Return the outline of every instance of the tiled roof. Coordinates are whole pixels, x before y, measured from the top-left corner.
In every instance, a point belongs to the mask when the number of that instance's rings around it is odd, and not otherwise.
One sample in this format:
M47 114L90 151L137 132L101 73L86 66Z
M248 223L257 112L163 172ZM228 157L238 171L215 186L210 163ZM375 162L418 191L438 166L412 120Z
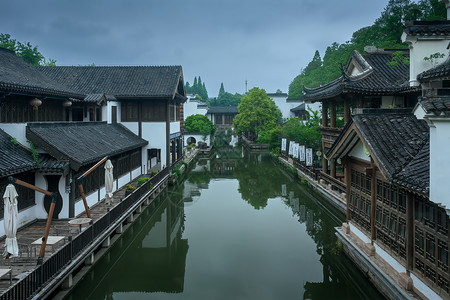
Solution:
M450 35L450 21L446 20L442 21L406 21L405 26L404 32L409 35L414 36L446 36Z
M428 141L406 167L398 173L393 176L393 182L400 185L413 190L426 194L428 193L429 184L430 180L430 145Z
M399 62L395 68L387 64L392 60L393 56L392 51L387 53L382 53L378 52L369 54L362 56L356 49L352 54L352 58L356 60L364 69L362 74L354 76L346 74L318 88L310 88L304 87L305 96L305 100L314 101L319 101L325 99L334 97L342 93L360 93L378 95L386 95L409 91L414 91L418 89L409 86L409 66Z
M294 112L299 111L303 111L307 110L305 108L305 103L303 103L299 105L296 107L291 109L290 111Z
M10 176L18 173L30 171L35 168L35 164L33 159L31 155L31 151L28 150L19 143L14 144L12 141L13 138L2 130L0 128L0 177Z
M450 61L448 58L444 63L436 67L419 74L417 77L418 80L422 82L427 81L431 79L446 77L450 76Z
M69 162L67 161L59 161L47 154L44 154L40 153L38 159L38 165L37 169L39 172L46 173L59 173L61 172L65 174L69 171L70 167Z
M82 99L84 96L79 93L74 91L60 83L50 78L34 67L28 64L20 58L16 56L14 52L1 47L0 48L0 91L2 90L29 94L33 96L49 96L67 98L72 97Z
M45 123L29 123L27 127L27 138L39 147L60 161L70 161L71 168L77 171L82 166L96 162L106 156L111 156L115 155L139 148L149 143L134 134L121 124L108 124L104 122L47 122Z
M333 153L335 158L345 155L341 147L352 147L355 143L357 136L353 128L357 130L362 137L369 151L373 154L373 158L378 164L383 173L389 180L421 193L426 193L429 179L429 159L429 152L426 147L429 142L429 128L426 121L417 119L410 110L394 109L396 110L382 109L365 109L363 114L357 114L352 117L352 121L348 122L330 150L328 151L327 156L331 157ZM349 130L354 132L349 134Z
M220 114L218 113L227 114L238 114L239 112L237 107L235 106L214 106L209 108L207 114Z
M66 85L72 89L78 92L86 95L91 94L106 94L113 95L117 97L173 97L177 91L178 85L182 77L182 66L42 66L37 68L51 78Z
M449 112L450 110L450 97L448 96L446 97L429 97L431 98L423 97L419 98L419 102L421 106L422 106L426 113L431 113L438 114L444 112Z
M353 121L360 132L371 149L375 157L379 161L387 176L391 179L393 175L401 171L417 154L429 140L429 128L426 121L417 119L412 113L404 114L392 114L388 113L378 114L363 114L353 116Z

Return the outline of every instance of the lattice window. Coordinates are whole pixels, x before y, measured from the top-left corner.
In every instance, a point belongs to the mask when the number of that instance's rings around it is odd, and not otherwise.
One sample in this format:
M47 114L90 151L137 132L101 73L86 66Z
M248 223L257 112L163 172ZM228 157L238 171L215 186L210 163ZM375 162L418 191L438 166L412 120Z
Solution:
M439 239L438 242L438 267L445 272L448 272L448 243L445 242Z
M415 251L416 253L421 255L422 257L424 254L424 241L423 230L416 226L415 229Z
M449 292L449 283L448 279L440 275L438 277L438 286L448 294Z
M428 233L426 233L426 258L429 262L434 263L435 261L435 249L436 251L434 236Z
M422 274L424 274L424 270L425 266L422 260L416 257L415 260L415 270Z

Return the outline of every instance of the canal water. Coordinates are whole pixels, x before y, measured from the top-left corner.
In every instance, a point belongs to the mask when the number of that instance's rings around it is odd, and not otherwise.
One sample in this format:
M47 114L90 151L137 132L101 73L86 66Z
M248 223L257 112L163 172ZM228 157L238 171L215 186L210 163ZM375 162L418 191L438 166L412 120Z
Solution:
M342 252L333 229L342 223L343 216L331 208L313 192L275 164L270 156L264 153L250 153L238 148L228 148L216 153L212 158L200 159L179 187L169 189L159 196L152 206L146 209L127 232L78 284L70 295L69 299L279 299L382 299L382 297L365 277L348 259Z

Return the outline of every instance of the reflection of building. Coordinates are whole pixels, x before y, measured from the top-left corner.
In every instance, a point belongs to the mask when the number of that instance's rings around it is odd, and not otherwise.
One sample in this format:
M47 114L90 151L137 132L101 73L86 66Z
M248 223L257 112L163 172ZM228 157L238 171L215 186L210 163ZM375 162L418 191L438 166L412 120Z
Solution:
M183 292L186 260L188 249L188 241L181 238L183 225L183 203L171 203L172 199L167 198L150 218L144 218L144 224L135 224L132 231L134 231L133 240L128 240L125 236L122 242L123 248L117 247L110 257L111 261L115 260L115 264L109 264L110 269L105 270L106 274L93 273L106 287L105 289L111 294L126 292L137 292L152 293L156 292L175 293Z

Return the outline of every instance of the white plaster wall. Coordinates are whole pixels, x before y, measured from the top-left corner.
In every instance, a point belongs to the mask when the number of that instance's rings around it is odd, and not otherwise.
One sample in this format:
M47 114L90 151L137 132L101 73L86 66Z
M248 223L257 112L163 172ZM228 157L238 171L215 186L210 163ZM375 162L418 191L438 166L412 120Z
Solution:
M131 131L136 135L140 134L139 133L139 126L138 122L122 122L121 124L127 128ZM144 136L143 138L145 139Z
M108 123L111 123L112 119L112 106L117 106L117 122L120 123L121 123L121 102L117 101L108 101L107 104L107 115L106 113Z
M418 119L424 119L425 114L426 114L424 110L421 105L417 105L414 110L413 113L416 117Z
M275 104L277 105L280 110L282 114L282 118L285 119L287 119L291 117L292 115L290 110L293 108L294 108L303 103L303 101L302 100L296 101L287 101L287 97L274 97Z
M197 114L205 115L207 111L207 109L205 108L199 108L198 106L199 102L195 100L188 99L188 101L184 103L184 117L185 119L189 116Z
M30 146L27 142L26 133L26 123L1 123L0 126L1 129L14 138L16 138L19 143L26 147Z
M203 142L203 136L200 134L194 134L186 133L184 136L184 145L188 145L187 141L189 137L194 137L196 140L196 146L200 140L201 141ZM208 135L205 141L209 148L210 144L210 135Z
M436 203L441 203L448 209L450 209L450 198L448 194L448 171L450 167L449 151L450 147L450 119L434 119L433 124L435 128L431 127L430 130L430 200Z
M111 119L108 114L108 102L107 105L103 105L101 108L101 110L102 120L100 121L106 121L107 123L111 123L110 121Z
M449 37L429 38L423 38L420 40L416 37L407 36L404 32L402 36L402 41L407 43L410 47L410 86L418 86L417 75L423 72L436 66L436 65L424 60L424 58L429 56L437 52L443 53L446 55L442 58L437 60L438 65L443 62L447 59L449 55L449 51L447 49L450 39L450 35Z
M146 154L147 150L152 148L161 149L161 166L167 165L166 160L166 122L143 122L142 125L142 138L150 142L146 147L144 147L142 151ZM152 165L156 164L156 159L152 164ZM146 159L143 161L146 163Z
M361 140L358 141L358 142L351 151L350 150L349 156L361 159L370 162L370 157L367 156L364 152L364 146Z
M170 122L170 134L176 133L180 132L180 122L178 121L176 122Z
M44 219L47 218L47 213L44 207L44 199L45 195L39 192L35 191L35 198L36 206L35 217L40 219ZM39 173L35 173L35 186L36 186L45 190L47 190L48 185L46 180L43 174Z

